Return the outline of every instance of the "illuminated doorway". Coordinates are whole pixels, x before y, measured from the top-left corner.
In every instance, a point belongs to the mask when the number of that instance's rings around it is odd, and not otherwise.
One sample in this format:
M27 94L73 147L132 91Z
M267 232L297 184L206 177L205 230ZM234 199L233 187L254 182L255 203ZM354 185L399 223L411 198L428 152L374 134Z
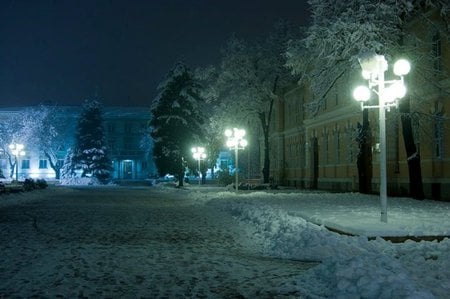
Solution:
M123 172L123 176L121 176L125 179L132 179L133 177L133 162L130 160L125 160L123 162L123 166L122 168Z

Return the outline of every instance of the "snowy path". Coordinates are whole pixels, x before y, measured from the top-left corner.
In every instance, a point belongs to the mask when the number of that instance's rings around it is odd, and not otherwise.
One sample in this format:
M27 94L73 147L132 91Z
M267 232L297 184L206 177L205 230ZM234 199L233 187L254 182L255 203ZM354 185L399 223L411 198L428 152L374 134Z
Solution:
M34 193L17 195L19 204L0 205L0 297L81 297L96 298L101 297L124 298L147 297L210 297L231 298L248 297L271 298L280 294L280 289L289 279L315 265L265 257L261 255L262 250L246 233L252 229L242 229L230 215L211 205L198 203L183 190L176 192L164 192L158 189L92 188L55 188ZM286 295L301 296L300 292Z

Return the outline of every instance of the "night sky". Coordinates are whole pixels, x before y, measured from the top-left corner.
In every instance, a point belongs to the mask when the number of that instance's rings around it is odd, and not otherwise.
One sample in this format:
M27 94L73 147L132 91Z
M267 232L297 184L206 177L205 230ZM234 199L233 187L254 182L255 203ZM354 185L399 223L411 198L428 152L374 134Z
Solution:
M34 105L51 102L61 105L80 105L85 99L97 97L107 106L149 106L156 93L156 87L176 61L184 61L192 68L218 62L220 57L220 49L232 34L246 38L267 34L276 20L285 19L299 25L307 23L308 14L306 0L141 0L103 0L31 0L27 1L11 0L0 0L0 107Z

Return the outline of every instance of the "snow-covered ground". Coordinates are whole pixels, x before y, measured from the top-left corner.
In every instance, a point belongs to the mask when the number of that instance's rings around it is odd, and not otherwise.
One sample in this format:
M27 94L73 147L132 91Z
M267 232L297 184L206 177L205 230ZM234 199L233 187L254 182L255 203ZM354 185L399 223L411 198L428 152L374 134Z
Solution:
M450 240L447 238L440 242L412 241L396 244L377 238L369 242L367 236L399 236L450 235L450 203L431 201L417 201L405 198L388 198L388 224L381 223L378 197L351 193L339 194L304 192L293 190L235 193L224 188L189 186L181 190L163 185L144 189L128 202L133 205L142 205L142 214L139 221L125 209L117 212L117 223L95 224L99 227L70 227L85 217L104 217L101 211L106 205L99 205L86 216L81 216L79 210L66 209L59 214L60 219L47 219L32 208L25 216L34 220L34 229L39 228L41 235L33 235L33 224L16 237L15 244L0 244L0 294L19 286L29 291L33 288L25 269L42 278L48 270L55 277L47 277L47 284L54 280L62 284L68 276L80 285L73 293L65 293L56 286L50 293L31 293L55 296L61 294L118 296L122 294L156 297L186 296L191 297L285 297L296 296L308 298L450 298ZM170 204L186 207L185 211L172 211L170 216L181 221L176 228L162 225L156 229L152 226L150 236L145 232L150 228L140 221L145 218L144 207L149 192L164 197L157 207L157 211L164 211L170 197ZM13 211L21 206L41 201L43 196L52 204L73 193L72 189L60 188L58 197L52 198L49 190L0 197L0 212ZM108 202L107 194L126 194L124 189L114 187L92 188L91 197L102 197ZM14 218L7 220L1 213L2 239L14 233ZM157 257L148 252L148 244L157 240L162 251ZM361 236L344 236L328 231L324 225L344 230ZM65 243L58 235L69 233L78 237L77 243ZM136 293L126 292L125 285L134 284L146 286ZM25 267L23 257L32 257L41 267ZM101 244L93 244L90 235L106 232ZM127 233L127 229L132 236L133 246L126 240L116 240ZM109 293L98 293L98 284L104 284ZM14 262L25 268L12 270L7 267ZM54 237L65 245L47 244ZM176 242L186 251L173 251ZM27 244L20 253L15 250L22 243ZM103 256L114 256L114 260L105 261ZM67 221L69 227L60 227L61 221ZM210 222L217 220L211 232ZM309 265L300 261L318 261ZM228 285L229 291L219 290ZM108 227L115 232L108 235ZM152 211L149 217L158 217ZM110 271L109 275L99 272Z

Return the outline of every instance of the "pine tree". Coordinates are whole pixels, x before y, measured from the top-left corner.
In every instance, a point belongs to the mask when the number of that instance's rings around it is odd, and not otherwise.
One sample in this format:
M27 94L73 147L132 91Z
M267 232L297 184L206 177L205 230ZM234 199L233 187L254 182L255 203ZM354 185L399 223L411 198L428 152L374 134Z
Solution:
M186 159L190 153L190 148L202 139L202 126L204 122L203 116L200 110L200 87L190 70L183 63L178 63L168 74L166 80L159 85L158 89L160 93L155 99L152 109L152 119L150 123L151 129L151 135L154 140L154 158L156 166L160 175L170 174L175 175L179 182L179 186L183 186L184 174L186 163Z
M85 101L82 111L77 124L75 139L75 146L73 150L71 161L71 165L68 169L82 170L81 177L91 176L98 179L100 182L105 183L109 180L111 169L111 161L107 154L107 150L101 107L100 103L96 101Z

